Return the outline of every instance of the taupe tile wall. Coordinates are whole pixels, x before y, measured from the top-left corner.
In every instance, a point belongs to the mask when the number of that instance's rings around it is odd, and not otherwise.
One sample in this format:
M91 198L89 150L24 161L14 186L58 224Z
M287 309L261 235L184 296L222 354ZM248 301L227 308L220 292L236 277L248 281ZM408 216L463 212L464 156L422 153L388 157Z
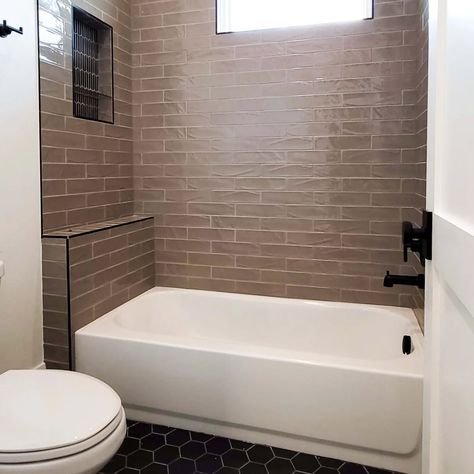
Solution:
M133 196L131 79L130 6L128 0L39 0L39 23L42 130L42 159L43 231L108 219L133 213ZM72 4L88 11L114 28L115 90L115 121L113 125L73 118L71 56Z
M43 238L44 329L45 345L45 359L48 368L57 368L66 369L74 366L74 333L81 328L113 309L154 286L154 225L153 218L129 217L130 222L110 221L107 228L94 230L77 228L68 233L60 232L51 232L52 237Z
M421 20L419 0L376 0L376 20L342 24L215 36L214 0L132 0L134 142L136 211L155 214L157 226L156 276L157 284L271 295L414 306L415 292L402 288L384 290L381 280L385 272L415 272L413 265L401 266L400 223L422 205L422 132L419 47Z
M399 226L402 219L419 220L419 210L424 204L426 137L426 0L376 0L376 19L371 21L215 36L214 0L81 0L74 3L114 26L115 80L115 126L72 118L71 65L71 0L40 1L40 20L44 231L96 222L137 212L156 215L156 268L157 284L285 296L414 306L422 304L422 294L403 288L384 290L381 283L385 269L394 272L418 272L414 259L406 267L401 263Z
M45 362L48 368L68 370L70 364L69 341L68 281L67 258L67 243L65 239L57 238L43 238L42 245L43 298L43 319L44 353Z
M412 180L406 182L406 191L415 193L415 210L412 220L421 225L422 218L419 210L425 207L426 203L426 172L427 150L427 124L428 64L429 0L420 0L419 5L419 9L421 16L421 24L419 32L418 45L419 54L418 61L417 84L416 123L416 129L418 146L412 156L413 163L417 164L417 173L415 173ZM416 291L415 296L416 308L423 308L424 304L424 295L422 291ZM416 272L420 273L425 272L418 261L412 258L411 260ZM424 317L421 312L417 312L418 318L421 326L424 327Z
M73 333L118 306L126 302L154 286L154 227L153 218L124 225L113 228L75 237L70 239L69 254L70 268L71 328Z

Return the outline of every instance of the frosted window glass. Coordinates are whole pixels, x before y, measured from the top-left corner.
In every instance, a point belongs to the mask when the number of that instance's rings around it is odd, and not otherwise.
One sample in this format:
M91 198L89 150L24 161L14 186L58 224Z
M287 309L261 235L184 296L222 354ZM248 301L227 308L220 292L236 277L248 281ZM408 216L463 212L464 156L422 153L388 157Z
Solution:
M334 22L352 21L373 18L373 0L217 0L217 33L223 33L254 30Z

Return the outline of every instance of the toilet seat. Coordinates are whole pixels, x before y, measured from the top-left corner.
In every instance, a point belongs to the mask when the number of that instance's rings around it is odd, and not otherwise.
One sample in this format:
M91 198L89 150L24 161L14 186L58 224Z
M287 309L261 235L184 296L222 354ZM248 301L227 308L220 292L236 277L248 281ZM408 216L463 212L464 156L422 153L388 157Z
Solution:
M0 452L0 464L18 464L52 460L76 454L91 448L97 445L116 431L125 417L124 411L122 408L120 412L117 416L110 424L99 433L86 440L79 443L70 445L65 447L46 450L27 452L20 452L16 453L12 452Z
M96 446L112 434L122 424L125 417L120 399L115 391L102 382L86 375L74 372L51 370L8 371L0 377L0 464L11 464L44 461L70 456Z

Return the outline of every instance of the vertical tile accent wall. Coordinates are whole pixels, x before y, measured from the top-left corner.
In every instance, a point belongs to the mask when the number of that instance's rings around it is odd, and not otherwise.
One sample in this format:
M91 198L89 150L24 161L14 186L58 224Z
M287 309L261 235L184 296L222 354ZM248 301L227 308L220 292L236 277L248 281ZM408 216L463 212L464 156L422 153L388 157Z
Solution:
M131 68L131 55L130 6L127 0L39 0L40 85L41 103L43 230L46 231L119 217L133 213L133 186ZM73 118L72 85L72 4L85 10L114 28L115 124L110 124Z
M402 265L400 224L403 219L419 216L415 210L423 206L424 140L420 73L423 69L420 53L421 17L419 0L375 0L375 20L215 36L214 0L163 1L157 0L133 0L132 6L134 134L136 211L155 214L157 226L156 274L158 284L259 294L410 306L415 305L416 291L407 288L383 289L382 281L386 270L396 273L414 273L413 263Z
M45 359L48 368L59 368L66 369L74 366L74 335L76 331L113 309L154 286L154 225L153 218L130 217L94 225L75 228L68 232L54 231L43 239L44 326L45 348Z

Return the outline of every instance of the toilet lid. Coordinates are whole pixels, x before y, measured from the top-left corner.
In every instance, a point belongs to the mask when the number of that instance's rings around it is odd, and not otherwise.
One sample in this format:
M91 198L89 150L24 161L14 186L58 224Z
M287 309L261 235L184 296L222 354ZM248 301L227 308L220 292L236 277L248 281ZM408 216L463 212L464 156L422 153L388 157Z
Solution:
M49 450L80 443L94 436L112 422L121 411L121 401L116 392L104 383L89 376L75 372L52 370L13 370L0 375L0 453L16 453Z

